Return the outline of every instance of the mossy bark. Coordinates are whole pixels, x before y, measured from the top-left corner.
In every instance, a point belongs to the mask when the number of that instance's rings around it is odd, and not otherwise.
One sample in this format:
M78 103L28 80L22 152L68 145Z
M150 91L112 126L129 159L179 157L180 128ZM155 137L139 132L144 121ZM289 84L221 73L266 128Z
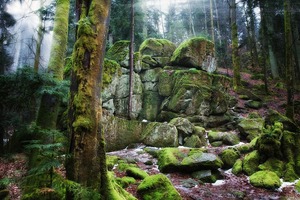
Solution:
M71 93L69 108L69 126L71 138L70 147L69 151L70 155L66 166L68 179L78 182L83 186L92 188L101 192L104 200L110 194L107 194L111 185L106 171L104 143L102 128L100 123L102 110L101 106L100 89L101 78L103 63L106 38L111 0L84 0L76 2L80 7L80 19L78 23L77 38L73 52L73 64L70 93ZM72 198L72 194L66 198Z
M48 67L48 73L51 73L56 80L59 81L63 80L63 74L65 54L67 46L68 28L68 21L70 2L69 0L57 0L56 10L53 34L53 43L51 49L50 59ZM40 106L36 122L38 126L40 126L43 128L56 129L56 124L59 108L60 102L58 98L52 95L48 94L44 94L42 97Z

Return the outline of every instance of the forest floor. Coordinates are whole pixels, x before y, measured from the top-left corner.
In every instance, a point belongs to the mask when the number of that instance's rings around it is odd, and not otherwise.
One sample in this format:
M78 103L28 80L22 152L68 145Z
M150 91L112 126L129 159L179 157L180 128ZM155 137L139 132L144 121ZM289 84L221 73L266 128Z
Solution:
M300 195L295 192L293 185L288 186L277 190L267 190L253 187L250 184L247 176L243 175L237 176L233 175L230 171L222 171L224 179L214 184L208 183L199 184L192 179L187 174L173 173L167 175L185 200L189 200L232 199L255 199L259 200L280 199L300 199ZM261 116L265 116L268 109L273 109L278 111L283 114L285 113L285 108L287 99L286 90L284 86L284 83L278 80L268 80L269 94L265 94L262 89L256 94L263 99L264 103L263 107L257 110L245 107L245 100L240 99L238 94L230 90L230 94L235 96L238 100L238 106L241 110L240 115L245 116L254 111L259 113ZM7 180L10 200L17 200L21 198L21 193L20 184L26 173L26 156L23 154L18 154L4 158L0 158L0 185ZM109 153L123 157L129 157L138 158L137 164L140 168L145 170L150 174L160 173L156 167L144 165L143 159L151 159L154 165L157 161L148 154L142 153L137 154L138 150L136 149L127 149L121 151ZM264 83L262 80L253 79L251 73L241 73L242 79L245 86L249 89L262 87ZM295 121L300 125L300 91L298 86L295 91ZM232 70L222 68L218 68L218 73L219 73L232 77ZM137 197L136 191L137 187L137 184L133 184L126 189L135 196ZM115 170L116 175L120 177L125 175L116 171ZM210 151L220 151L222 147L218 149L210 149Z

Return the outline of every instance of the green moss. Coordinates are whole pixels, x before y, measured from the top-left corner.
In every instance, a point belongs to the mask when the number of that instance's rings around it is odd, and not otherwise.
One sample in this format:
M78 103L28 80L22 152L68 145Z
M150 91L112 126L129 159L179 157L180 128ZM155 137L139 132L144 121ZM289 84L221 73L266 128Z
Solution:
M107 51L106 56L109 59L114 60L118 63L121 64L122 62L123 61L129 58L129 49L130 41L126 40L120 40L113 44L113 46Z
M269 189L275 189L280 187L281 186L281 182L280 179L275 172L264 170L266 171L259 171L255 173L250 176L250 182L253 186L258 187Z
M111 170L112 169L114 165L118 163L119 157L117 156L107 155L106 158L106 162L108 170Z
M298 179L300 177L296 174L295 170L295 166L294 162L290 162L286 164L285 168L284 177L284 181L292 182Z
M258 168L261 170L266 170L275 172L279 177L282 177L283 176L284 168L284 162L275 158L270 158L264 163L259 165Z
M117 61L105 59L104 62L103 74L102 81L102 87L105 88L109 85L112 81L113 76L116 75L121 76L122 73L120 65L116 62Z
M295 189L299 194L300 192L300 181L297 181L296 185L295 183Z
M243 170L247 175L251 175L258 170L259 160L260 162L260 156L258 151L256 150L246 155L243 161Z
M232 168L232 173L236 175L240 174L241 172L242 174L243 168L243 161L241 159L237 159Z
M138 194L142 196L142 199L147 200L180 200L182 199L180 195L177 191L173 186L169 179L164 175L162 174L158 174L156 175L150 176L144 179L138 187L137 190Z
M144 171L139 168L135 167L130 167L126 169L126 174L131 177L138 179L143 179L149 176L147 173L147 172Z
M187 137L184 139L184 146L194 148L199 148L203 146L205 146L206 142L207 141L200 141L202 140L198 137L200 136L195 135L191 135L193 136Z
M240 156L237 150L235 149L229 148L231 149L226 149L219 154L219 156L223 162L224 163L223 168L228 169L232 167L236 162L236 160L240 158Z
M166 97L171 95L173 87L173 82L171 74L173 73L173 71L163 70L162 70L159 75L158 80L159 78L158 86L158 90L160 95Z
M214 44L210 41L205 38L201 37L194 37L196 38L191 38L187 40L186 40L179 45L174 52L171 58L171 62L174 63L184 66L189 67L197 67L201 66L204 59L209 55L214 56ZM183 59L184 56L191 58L189 59Z
M189 151L185 152L183 151L179 151L179 149L177 148L164 148L158 152L158 165L161 172L173 171L177 169L180 164L182 159L188 155Z
M128 177L127 176L120 178L116 178L116 182L123 188L127 188L130 184L135 184L136 182L136 180L132 177Z
M174 51L176 47L175 44L174 44L168 40L164 39L148 38L142 43L139 49L140 54L143 55L148 55L156 57L159 56L167 57L171 56Z

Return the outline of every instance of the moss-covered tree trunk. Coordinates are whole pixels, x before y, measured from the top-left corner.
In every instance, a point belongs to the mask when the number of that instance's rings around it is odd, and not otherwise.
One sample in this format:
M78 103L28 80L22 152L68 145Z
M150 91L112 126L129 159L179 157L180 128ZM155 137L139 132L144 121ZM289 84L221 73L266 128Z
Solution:
M68 37L68 24L70 1L68 0L57 0L55 17L53 33L53 41L51 49L50 58L48 68L48 73L52 74L52 75L58 82L63 80L64 61L66 53ZM45 129L55 129L56 125L59 108L60 103L59 98L53 95L48 94L44 94L42 97L40 106L37 118L37 125Z
M286 77L287 98L286 112L286 116L293 120L294 120L294 75L293 54L293 43L292 38L291 17L291 5L290 0L285 0L284 3L284 14L285 34L285 53L286 53L285 57Z
M240 59L238 53L238 33L236 19L236 4L235 0L231 0L230 6L231 18L231 28L232 46L232 55L233 73L233 86L235 91L237 91L241 85L240 68Z
M77 4L80 9L80 19L78 22L77 37L73 52L73 65L71 79L69 114L69 127L71 135L69 154L70 154L66 164L67 174L68 179L78 182L83 186L102 191L106 191L105 187L109 185L106 181L108 180L106 175L105 156L103 137L101 129L100 124L102 110L101 106L100 91L101 74L103 63L106 38L111 0L78 0ZM67 199L72 199L72 192L67 193ZM99 139L102 141L99 149ZM108 199L104 197L103 199Z

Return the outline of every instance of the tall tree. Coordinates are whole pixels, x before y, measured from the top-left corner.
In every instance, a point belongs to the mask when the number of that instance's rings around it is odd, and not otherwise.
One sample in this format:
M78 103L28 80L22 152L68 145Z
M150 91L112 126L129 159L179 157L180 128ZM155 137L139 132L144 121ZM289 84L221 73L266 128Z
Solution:
M215 39L214 26L214 22L213 7L213 0L210 0L210 18L211 22L210 20L211 24L210 22L211 26L211 35L212 41L215 45Z
M63 81L63 75L64 63L67 48L68 34L68 22L70 2L69 0L57 0L56 7L56 12L54 22L53 37L53 41L51 49L50 58L48 66L48 73L52 74L53 77L58 81ZM51 94L44 94L42 97L40 106L37 118L37 125L44 129L48 128L49 129L56 129L56 124L59 108L60 103L59 98Z
M133 72L134 64L134 0L131 0L131 26L130 35L130 39L129 64L130 68L129 79L129 92L128 109L128 116L130 120L133 117L131 116L132 110L132 101L133 93L134 75L134 70Z
M291 15L291 4L290 0L285 0L284 3L284 15L285 35L285 58L286 78L287 98L286 112L286 116L293 120L294 120L294 76L293 55L293 45L292 36Z
M236 20L236 4L235 0L230 0L230 4L231 20L231 27L232 51L232 55L233 73L233 86L235 91L237 91L241 85L240 68L240 59L238 53L238 32Z
M247 0L246 4L247 10L246 9L247 19L247 25L249 41L249 45L251 58L252 65L253 67L257 67L258 65L258 55L256 43L255 24L255 17L254 8L254 4L253 0Z
M102 195L101 199L115 199L115 197L111 197L108 178L107 173L103 131L100 123L102 112L100 95L101 91L100 87L107 32L111 2L110 0L77 0L78 13L81 19L78 22L77 37L73 53L73 65L71 79L69 113L69 126L71 137L69 152L70 155L66 164L67 178L77 182L86 187L99 191ZM67 195L67 199L73 199L74 192L68 191Z

